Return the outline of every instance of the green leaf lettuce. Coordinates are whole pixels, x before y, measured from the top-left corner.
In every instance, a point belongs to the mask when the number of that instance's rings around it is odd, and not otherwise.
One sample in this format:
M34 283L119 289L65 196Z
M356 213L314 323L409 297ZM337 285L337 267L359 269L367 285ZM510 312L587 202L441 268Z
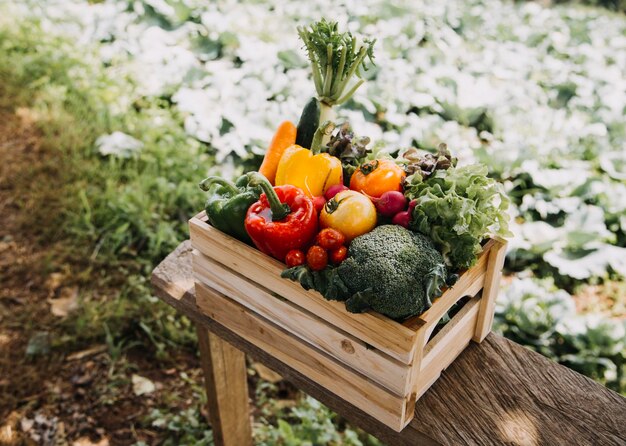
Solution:
M436 171L434 175L424 180L421 175L413 175L407 179L406 196L412 200L417 200L417 204L413 212L410 227L415 230L431 237L451 266L456 269L468 268L473 265L482 249L480 244L490 233L504 237L512 235L508 229L508 214L509 200L500 184L487 176L487 167L480 165L469 165Z

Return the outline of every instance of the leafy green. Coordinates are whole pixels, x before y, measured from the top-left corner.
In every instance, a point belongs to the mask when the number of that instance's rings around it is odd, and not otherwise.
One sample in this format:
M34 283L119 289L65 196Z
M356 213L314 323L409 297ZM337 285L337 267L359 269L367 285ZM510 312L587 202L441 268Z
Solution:
M432 176L425 180L419 172L407 178L405 194L410 200L417 200L417 204L413 211L410 228L431 237L450 265L455 269L467 268L474 264L477 256L481 251L481 242L491 233L503 236L510 236L507 210L510 202L499 183L487 176L487 167L480 165L470 165L461 167L452 167L446 170L436 170Z
M324 269L320 271L313 271L305 265L285 269L280 276L300 283L305 290L313 289L321 294L328 300L335 300L344 301L349 295L348 290L345 284L337 273L337 268L329 265Z
M370 142L370 138L366 136L356 136L349 122L346 121L339 125L329 122L325 126L321 126L315 134L321 142L323 134L329 136L329 141L322 147L322 151L340 159L342 163L344 179L344 183L348 185L352 175L361 164L365 161L368 156L372 154L372 149L367 147Z
M339 33L337 22L329 22L323 19L318 22L312 24L309 28L303 27L298 28L299 35L306 47L313 71L313 77L320 102L330 105L345 103L365 80L360 79L344 93L353 75L359 76L359 68L367 70L366 57L373 63L373 47L376 40L364 39L361 45L350 32Z
M441 143L437 148L437 154L427 153L422 155L419 150L415 148L411 148L402 154L402 158L407 161L404 168L408 175L420 174L423 180L433 175L436 170L445 170L456 166L458 160L452 156L445 143Z

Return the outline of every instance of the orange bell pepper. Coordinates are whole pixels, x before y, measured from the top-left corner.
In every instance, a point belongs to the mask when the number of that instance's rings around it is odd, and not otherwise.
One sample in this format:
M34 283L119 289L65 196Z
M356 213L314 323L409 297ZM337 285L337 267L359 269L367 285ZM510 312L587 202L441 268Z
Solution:
M303 190L308 197L315 197L323 195L326 190L332 186L343 182L343 174L341 160L326 153L315 154L310 150L297 145L293 145L286 149L281 158L277 170L275 180L275 185L281 185L288 184L296 186Z

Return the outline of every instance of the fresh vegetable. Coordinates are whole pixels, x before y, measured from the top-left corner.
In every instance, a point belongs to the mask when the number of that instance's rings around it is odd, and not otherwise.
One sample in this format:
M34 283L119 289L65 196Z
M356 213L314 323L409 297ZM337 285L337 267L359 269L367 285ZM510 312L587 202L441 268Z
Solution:
M500 184L487 176L488 172L486 166L476 165L470 165L461 167L451 167L447 169L437 170L425 180L419 172L407 178L405 194L409 199L418 201L411 216L410 228L431 237L453 269L467 268L473 265L481 249L481 242L490 232L502 236L510 236L507 210L509 206L509 201Z
M257 172L247 173L250 186L260 186L264 192L258 201L249 207L245 220L245 228L252 240L259 250L282 261L290 250L303 248L309 244L317 232L318 221L312 200L308 197L297 187L290 185L277 186L273 188L267 179Z
M348 290L343 282L339 277L337 271L337 267L330 265L323 269L318 271L314 271L305 265L285 269L280 276L300 283L302 287L306 290L314 289L321 294L328 300L345 300L349 295Z
M428 178L437 170L444 170L457 165L457 159L452 156L445 143L441 143L437 148L437 153L435 154L420 152L418 149L412 148L403 153L402 157L406 160L405 170L408 175L418 174L424 179Z
M328 254L325 249L318 245L312 245L308 250L306 256L307 265L314 271L319 271L324 269L328 264Z
M370 308L394 319L403 319L421 313L432 304L432 299L441 295L442 287L449 279L443 257L436 249L431 240L425 236L396 225L383 225L353 240L348 250L348 256L337 268L339 276L348 289L351 295L346 301L346 308L352 312L362 312Z
M386 159L377 159L361 165L353 174L350 181L350 189L361 192L378 199L384 192L393 191L403 192L402 184L406 176L404 170L392 160Z
M209 223L219 230L247 243L251 243L252 241L245 229L244 222L248 209L252 204L258 200L261 192L258 187L250 185L248 177L244 174L233 183L221 177L211 176L203 180L199 185L202 190L209 193L206 203L205 208Z
M348 190L349 188L348 187L343 185L344 184L336 184L327 189L327 190L324 195L327 201L328 200L332 199L336 194L344 190Z
M338 184L342 184L342 168L340 160L325 153L316 153L297 145L294 145L286 149L279 163L277 171L275 185L281 185L290 184L298 187L303 190L306 195L310 197L322 196L332 186Z
M308 101L303 110L298 124L295 144L305 148L311 149L314 135L320 125L320 113L321 111L320 104L317 98L313 97Z
M345 236L340 232L334 229L330 228L325 228L320 231L316 237L316 243L323 248L327 250L337 249L345 243Z
M306 262L306 257L303 251L298 249L293 249L288 252L285 258L285 262L288 267L293 267L302 265Z
M413 200L409 202L408 209L404 211L399 212L393 216L392 220L392 224L399 225L406 228L409 228L411 218L413 210L417 204L417 200Z
M327 201L324 196L317 196L312 198L315 209L317 214L319 215L319 214L325 205L326 201Z
M381 198L369 197L375 205L378 212L382 215L388 217L392 217L407 208L408 201L402 192L398 191L388 191L379 196Z
M327 202L320 215L320 224L323 229L329 227L337 230L343 234L348 242L355 238L372 230L376 225L377 217L375 207L369 198L358 192L351 190L348 190L337 193L335 197Z
M292 122L288 121L284 121L279 126L267 150L262 163L259 169L259 172L266 177L271 184L275 184L276 171L280 160L285 150L289 147L296 143L296 128Z
M350 126L349 122L346 121L341 125L333 129L329 140L324 149L325 152L340 159L342 163L344 176L344 181L348 184L353 174L359 166L365 162L372 152L367 146L370 142L370 138L366 136L360 137L356 137Z
M343 246L340 246L339 248L331 250L329 253L329 258L332 263L336 265L340 264L347 256L348 251L347 247Z
M320 124L332 119L330 110L333 105L339 105L347 101L365 80L361 79L349 87L353 75L360 77L359 68L367 70L366 57L373 63L373 47L376 40L364 39L360 42L348 32L339 33L337 22L328 22L323 19L307 27L299 27L298 32L301 39L304 43L312 66L313 78L321 107Z

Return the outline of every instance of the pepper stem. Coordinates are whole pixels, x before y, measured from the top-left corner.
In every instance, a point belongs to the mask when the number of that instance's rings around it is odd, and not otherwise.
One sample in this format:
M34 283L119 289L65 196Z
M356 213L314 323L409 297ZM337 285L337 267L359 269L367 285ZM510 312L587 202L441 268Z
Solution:
M235 184L221 177L217 176L209 176L201 182L199 184L200 189L204 191L208 191L214 184L218 184L230 190L231 193L236 194L240 193L240 191Z
M267 198L269 203L272 215L272 221L276 221L281 220L291 213L291 209L288 204L279 202L281 201L267 178L258 172L250 172L247 174L250 186L260 186Z

